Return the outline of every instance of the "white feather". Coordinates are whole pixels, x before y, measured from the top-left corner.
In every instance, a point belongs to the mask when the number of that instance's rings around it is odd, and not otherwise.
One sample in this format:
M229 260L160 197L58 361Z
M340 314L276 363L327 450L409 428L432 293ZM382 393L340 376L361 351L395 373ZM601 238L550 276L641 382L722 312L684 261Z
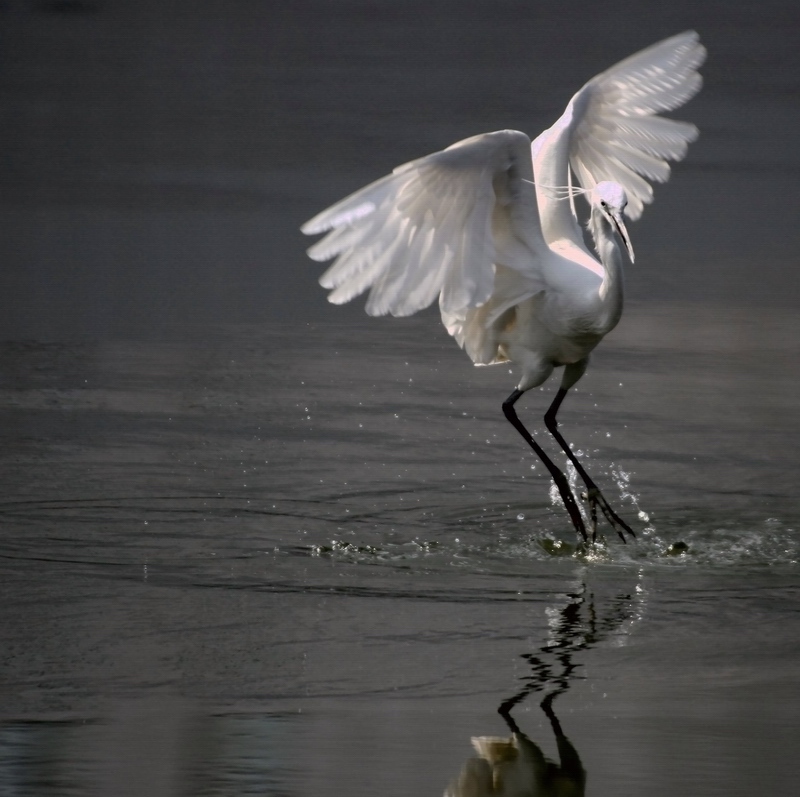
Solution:
M572 98L574 103L580 95L585 111L571 133L570 163L583 188L590 189L603 180L618 181L624 188L630 201L625 215L634 220L640 216L644 205L652 201L652 190L644 178L662 182L670 176L667 160L678 160L685 155L687 145L697 137L697 127L688 123L657 117L657 113L673 110L686 102L700 90L703 81L697 71L707 54L695 31L688 31L663 41L633 55L593 78Z
M528 277L535 280L536 246L543 247L535 212L519 215L517 204L534 209L529 137L517 131L498 131L459 142L445 150L406 164L319 214L302 227L305 233L333 230L308 251L313 259L338 258L319 280L323 286L334 290L328 298L334 303L344 303L368 289L370 293L366 309L370 315L411 315L439 298L442 313L459 313L486 303L493 293L495 264L498 257L493 226L503 226L503 248L512 266L529 272ZM506 203L497 202L497 191ZM527 194L527 204L519 199Z

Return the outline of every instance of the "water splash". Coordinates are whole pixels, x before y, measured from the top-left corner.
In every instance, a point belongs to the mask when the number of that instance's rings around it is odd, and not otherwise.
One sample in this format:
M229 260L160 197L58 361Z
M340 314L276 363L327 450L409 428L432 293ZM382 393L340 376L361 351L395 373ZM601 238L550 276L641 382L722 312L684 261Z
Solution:
M544 503L522 507L506 504L486 504L441 512L430 506L417 513L411 513L398 523L393 521L391 535L379 524L370 528L357 524L341 527L342 536L304 546L297 552L348 563L433 568L445 567L497 574L523 569L535 562L579 562L589 566L707 567L796 565L800 560L800 543L795 527L777 518L744 517L733 512L726 516L710 510L696 509L673 513L637 531L637 540L623 546L601 521L597 543L586 545L578 540L562 510ZM629 481L622 480L631 496Z

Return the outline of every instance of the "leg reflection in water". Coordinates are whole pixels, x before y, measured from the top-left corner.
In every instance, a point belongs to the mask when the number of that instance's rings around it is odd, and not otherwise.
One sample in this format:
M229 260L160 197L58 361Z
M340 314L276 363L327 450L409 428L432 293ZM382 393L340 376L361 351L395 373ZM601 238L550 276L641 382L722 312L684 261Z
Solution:
M457 780L445 790L445 797L583 797L585 788L586 774L577 751L564 733L552 707L554 694L543 699L541 706L549 720L556 740L559 762L552 761L545 756L540 747L521 731L509 713L501 713L512 734L508 737L473 737L472 744L477 756L467 762Z
M565 734L553 708L554 699L568 690L580 665L574 656L613 634L620 634L635 614L634 601L630 595L621 595L612 600L606 618L599 617L591 595L582 584L580 589L567 595L567 603L559 609L551 611L550 634L546 643L535 653L527 653L522 656L530 666L532 674L524 676L521 689L501 704L498 710L512 734L508 737L490 736L473 737L471 741L477 755L467 761L460 775L445 791L445 797L579 797L585 793L586 774L577 751ZM557 745L558 762L548 759L537 744L521 731L511 714L512 709L533 693L546 693L539 705L549 721Z

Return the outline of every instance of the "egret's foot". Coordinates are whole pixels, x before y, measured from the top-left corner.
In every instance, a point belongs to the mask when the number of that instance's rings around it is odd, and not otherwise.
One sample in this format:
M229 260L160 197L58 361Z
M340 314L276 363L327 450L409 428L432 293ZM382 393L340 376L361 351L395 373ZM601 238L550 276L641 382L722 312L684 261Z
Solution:
M579 536L580 540L585 544L589 544L589 537L584 523L576 504L573 512L572 508L569 513L576 532ZM591 540L594 542L594 532Z
M582 492L580 497L589 504L592 530L592 541L596 541L597 523L597 507L599 506L606 519L624 543L628 543L623 533L626 532L635 539L636 535L627 523L618 516L608 503L600 491L595 485Z
M573 526L581 541L585 544L589 544L590 540L587 530L576 499L565 477L560 473L558 478L554 473L553 479L558 489ZM594 541L594 535L591 540Z

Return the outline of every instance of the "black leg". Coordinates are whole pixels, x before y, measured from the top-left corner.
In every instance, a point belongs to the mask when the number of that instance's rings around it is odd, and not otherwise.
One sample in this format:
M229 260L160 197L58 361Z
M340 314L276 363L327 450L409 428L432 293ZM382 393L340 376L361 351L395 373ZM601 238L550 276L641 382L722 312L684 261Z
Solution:
M546 427L557 442L573 465L586 486L587 490L586 496L589 503L592 517L592 527L593 541L596 530L596 507L599 506L607 520L625 543L626 541L623 531L635 537L633 530L612 509L597 486L580 463L559 431L556 415L567 393L566 389L561 387L544 417Z
M559 721L554 712L552 706L554 700L561 692L554 692L549 694L541 701L540 706L549 720L555 736L557 737L563 737L564 733Z
M586 774L577 751L566 736L552 707L554 695L548 695L540 704L542 709L549 720L555 737L559 753L561 779L569 781L571 794L583 794L586 780Z
M588 542L588 535L575 498L572 492L566 477L534 440L528 431L518 418L514 408L514 404L524 392L517 389L510 395L502 405L505 416L531 447L550 472L576 530L580 534L584 541Z

